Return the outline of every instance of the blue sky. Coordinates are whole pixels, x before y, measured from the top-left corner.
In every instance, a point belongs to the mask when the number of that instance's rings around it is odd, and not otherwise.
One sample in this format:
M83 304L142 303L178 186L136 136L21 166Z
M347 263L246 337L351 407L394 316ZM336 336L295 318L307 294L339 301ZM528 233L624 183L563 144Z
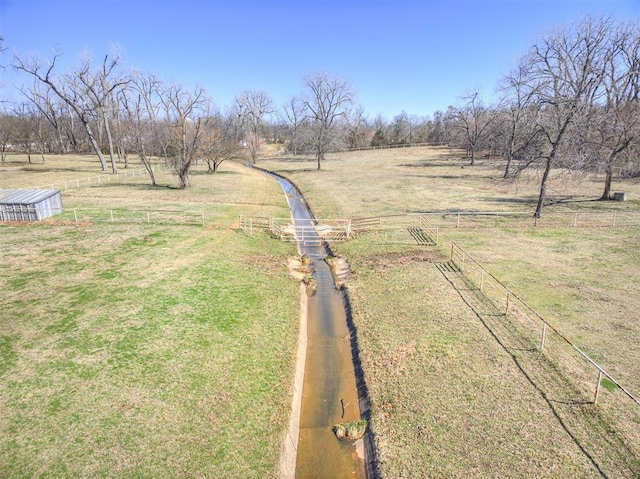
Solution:
M207 90L222 110L231 103L234 96L244 90L265 90L279 106L303 89L302 78L307 71L320 69L348 78L356 88L359 99L370 117L380 114L389 119L403 110L411 114L430 115L460 101L459 97L473 87L480 88L484 98L490 100L497 81L534 41L547 30L585 15L609 15L619 19L640 18L640 0L341 0L261 0L248 1L198 0L0 0L0 29L8 49L0 61L7 66L14 54L49 56L55 45L64 53L60 73L72 67L81 52L89 51L98 61L108 52L111 44L118 43L124 52L124 65L144 71L154 71L164 79L191 87L197 83ZM24 78L7 68L0 72L0 97L9 98Z

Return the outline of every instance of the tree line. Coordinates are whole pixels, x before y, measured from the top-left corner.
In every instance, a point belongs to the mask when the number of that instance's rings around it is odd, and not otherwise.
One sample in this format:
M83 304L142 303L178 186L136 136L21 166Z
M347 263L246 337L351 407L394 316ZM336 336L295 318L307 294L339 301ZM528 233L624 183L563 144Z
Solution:
M550 172L555 168L604 173L602 200L610 199L612 179L616 174L637 175L640 169L637 152L640 134L638 99L640 88L640 30L637 22L618 22L608 18L584 18L548 33L531 46L499 84L496 102L487 104L477 88L467 92L445 111L435 111L431 117L411 115L403 111L389 121L381 116L370 118L357 100L355 88L348 79L315 70L303 77L303 91L278 106L265 91L249 90L239 93L225 111L218 110L206 90L168 83L154 74L122 69L119 52L112 51L97 64L85 57L70 72L57 72L58 51L47 61L15 56L11 65L30 80L20 89L24 100L0 112L0 162L10 150L45 158L46 153L95 152L103 170L114 172L127 165L132 154L147 168L153 185L155 181L150 159L160 157L173 166L181 187L189 187L189 170L196 161L206 162L209 172L215 172L224 160L237 159L254 165L264 143L275 143L291 154L313 155L319 170L327 152L361 147L418 143L444 144L465 149L471 166L481 154L504 161L504 178L513 178L534 167L541 170L540 190L535 216L542 214Z

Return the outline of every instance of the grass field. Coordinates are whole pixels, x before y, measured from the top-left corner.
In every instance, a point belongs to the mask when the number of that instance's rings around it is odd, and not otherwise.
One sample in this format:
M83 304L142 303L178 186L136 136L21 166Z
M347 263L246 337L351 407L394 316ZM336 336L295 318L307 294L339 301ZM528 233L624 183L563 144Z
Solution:
M290 399L299 311L298 285L287 275L286 258L295 254L294 245L247 237L236 230L238 214L287 215L286 199L275 181L230 162L216 176L194 170L192 190L184 191L166 187L152 188L145 176L63 191L64 214L38 224L0 224L0 402L0 477L229 477L277 477L282 442L289 423ZM10 159L0 171L0 188L36 186L97 175L97 162L92 157L51 158L43 165L28 165L22 159ZM206 227L163 224L130 224L122 222L72 222L68 212L73 208L170 209L198 209L205 213ZM161 174L160 184L176 184L171 175Z
M298 316L298 286L287 274L285 258L295 255L294 245L236 232L238 215L287 217L286 201L276 182L229 162L215 176L196 169L191 190L150 186L144 175L75 188L72 182L97 175L97 161L91 157L51 158L43 166L10 157L0 176L0 188L68 184L63 199L66 212L49 223L0 225L0 289L0 477L275 477L289 412ZM383 477L635 477L640 475L640 412L604 386L598 406L590 404L592 383L584 385L575 363L557 365L555 355L537 352L535 334L491 303L448 262L448 242L456 241L635 393L640 394L638 371L640 256L637 252L640 186L636 181L616 182L614 190L628 192L629 202L595 203L602 186L590 176L576 180L558 171L550 188L550 205L535 229L530 218L536 201L536 174L512 183L501 180L500 164L485 159L472 168L455 151L417 148L335 154L317 172L313 161L300 158L264 159L257 165L286 175L301 187L317 217L344 218L428 212L441 229L439 247L388 243L369 233L332 248L349 259L354 274L347 282L372 408L372 420ZM203 212L206 226L109 222L108 210L156 209ZM615 211L621 221L617 227L571 228L575 212L608 215ZM448 211L524 212L522 219L480 221L441 215ZM159 183L173 185L176 180L164 172ZM86 210L76 224L71 210ZM88 211L103 213L99 222Z
M519 219L477 222L464 217L458 229L452 216L430 216L440 227L440 247L432 248L386 243L381 236L365 235L332 248L350 260L354 274L349 283L364 369L372 401L372 424L380 452L382 473L386 477L637 477L640 473L640 410L617 391L604 388L598 406L590 403L597 374L591 369L592 383L584 384L583 363L573 358L559 364L551 346L547 355L535 350L539 338L516 320L506 322L502 310L487 302L463 276L450 269L447 243L454 240L636 394L640 394L639 357L640 257L637 252L640 185L636 180L614 182L614 191L626 191L630 201L620 203L591 201L602 194L600 178L570 176L565 172L555 172L543 218L534 229L531 216L536 206L538 179L535 172L514 182L501 180L501 163L485 159L472 168L459 153L444 149L416 148L340 153L326 159L321 172L315 171L313 162L302 158L268 159L260 165L289 177L302 189L318 218L349 218L401 214L461 211L524 213ZM575 213L597 219L598 226L609 222L614 212L627 223L611 227L571 227Z

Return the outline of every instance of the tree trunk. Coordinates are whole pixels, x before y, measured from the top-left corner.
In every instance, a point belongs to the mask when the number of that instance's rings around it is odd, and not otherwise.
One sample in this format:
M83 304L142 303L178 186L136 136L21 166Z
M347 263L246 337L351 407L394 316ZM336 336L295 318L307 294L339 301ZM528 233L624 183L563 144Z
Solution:
M505 179L509 177L511 163L513 158L514 144L514 140L512 139L509 144L509 147L507 153L506 163L505 170L503 175L503 179Z
M102 171L106 171L107 167L106 162L99 145L94 136L90 126L88 122L85 118L81 118L81 121L88 135L90 142L100 161Z
M113 174L117 174L118 170L114 154L112 137L108 119L104 114L104 121L105 129L107 136L112 171Z
M549 174L552 166L554 153L547 159L547 160L541 184L538 202L534 216L536 218L540 218L542 214L542 211L546 194L546 187Z
M471 160L470 161L470 166L473 166L475 162L475 149L473 145L472 145L470 149Z
M157 186L155 175L153 169L153 167L150 162L146 156L146 153L144 143L139 139L139 155L140 159L148 173L150 177L152 186Z
M182 170L181 170L179 174L180 188L185 189L189 188L190 184L188 173L188 171Z
M606 172L604 190L603 194L599 200L604 201L611 199L611 187L613 172L612 162L607 164L606 168Z

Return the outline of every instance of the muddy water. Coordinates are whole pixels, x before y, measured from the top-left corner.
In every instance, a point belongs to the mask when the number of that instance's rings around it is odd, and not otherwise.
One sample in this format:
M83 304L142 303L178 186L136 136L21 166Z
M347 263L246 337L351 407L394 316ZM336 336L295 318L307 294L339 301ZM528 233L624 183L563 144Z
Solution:
M304 200L287 180L276 177L287 196L291 212L297 227L306 229L303 241L298 242L301 255L306 255L313 260L314 275L317 285L317 293L308 299L307 322L307 348L302 395L300 425L295 474L297 478L366 478L363 441L339 441L331 428L336 424L361 419L347 318L341 293L336 290L333 275L325 260L327 253L317 234L308 231L308 227L314 223Z

